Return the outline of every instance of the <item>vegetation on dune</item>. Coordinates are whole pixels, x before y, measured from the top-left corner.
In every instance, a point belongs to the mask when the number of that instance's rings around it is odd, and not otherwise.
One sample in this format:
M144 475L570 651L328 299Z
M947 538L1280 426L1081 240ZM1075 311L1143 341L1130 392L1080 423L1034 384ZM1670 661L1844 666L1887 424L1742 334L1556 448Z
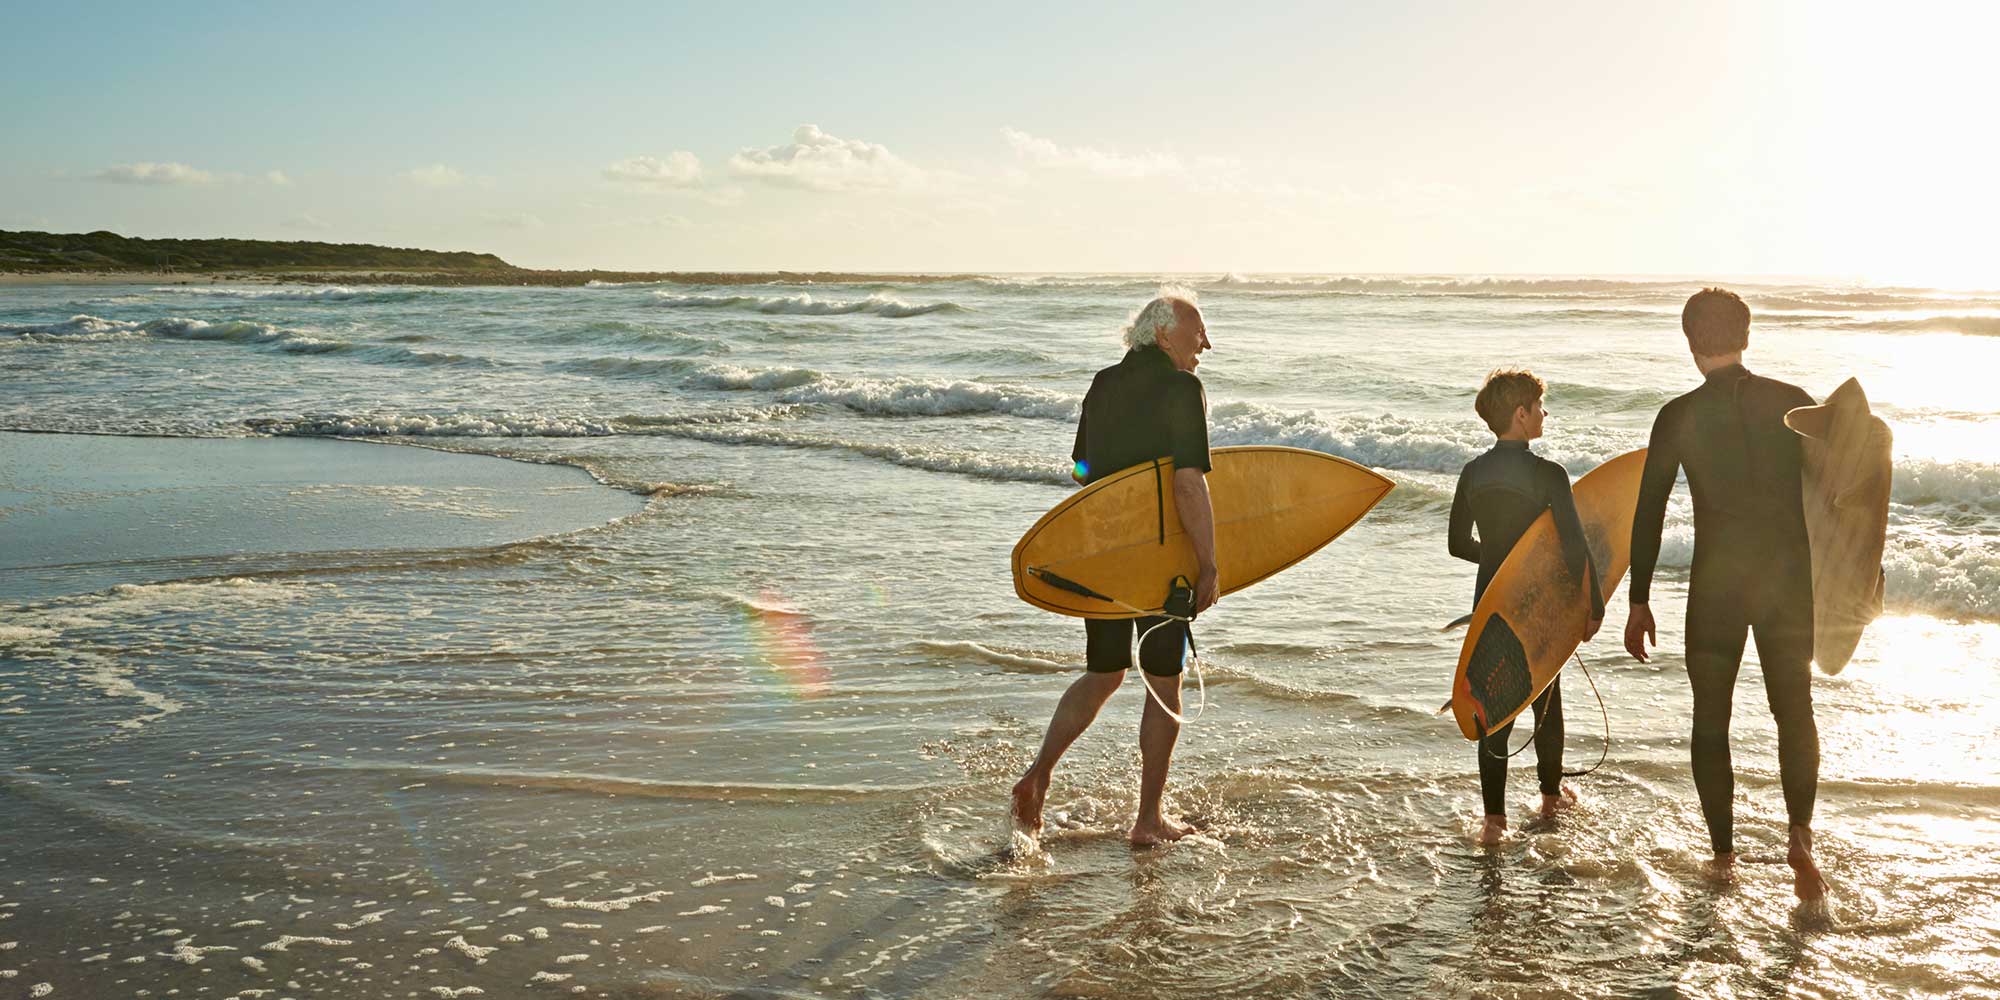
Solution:
M103 231L82 234L0 231L0 272L35 273L73 272L172 275L202 274L218 280L231 278L351 284L580 286L590 282L667 282L691 284L751 284L773 282L840 284L956 280L953 276L830 272L651 272L588 270L540 270L515 267L491 253L437 251L372 245L225 239L138 239Z
M338 244L304 241L291 242L233 239L138 239L103 231L81 234L0 231L0 269L19 271L199 271L310 268L363 268L462 272L516 271L511 265L493 254L437 251L362 244Z

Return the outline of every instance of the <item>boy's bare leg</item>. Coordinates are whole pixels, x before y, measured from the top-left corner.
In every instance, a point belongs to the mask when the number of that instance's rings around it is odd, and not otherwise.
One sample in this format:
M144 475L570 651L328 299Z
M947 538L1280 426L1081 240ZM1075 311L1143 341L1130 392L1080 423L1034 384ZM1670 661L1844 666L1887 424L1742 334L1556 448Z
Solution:
M1795 872L1795 895L1802 901L1810 902L1822 898L1827 890L1812 853L1812 832L1809 827L1793 825L1789 829L1789 839L1788 862Z
M1492 846L1500 843L1504 837L1507 827L1507 820L1505 814L1489 814L1484 817L1481 831L1476 841L1483 846Z
M1149 697L1142 716L1140 738L1142 769L1138 815L1129 835L1133 846L1145 846L1178 840L1190 833L1191 829L1168 820L1161 813L1164 788L1180 725ZM1144 680L1166 705L1178 714L1181 706L1181 675L1163 676L1142 674Z
M1104 704L1120 685L1124 676L1122 672L1087 672L1075 680L1064 693L1053 715L1037 758L1012 790L1012 817L1018 828L1037 834L1041 831L1043 805L1054 767L1064 753L1094 720Z

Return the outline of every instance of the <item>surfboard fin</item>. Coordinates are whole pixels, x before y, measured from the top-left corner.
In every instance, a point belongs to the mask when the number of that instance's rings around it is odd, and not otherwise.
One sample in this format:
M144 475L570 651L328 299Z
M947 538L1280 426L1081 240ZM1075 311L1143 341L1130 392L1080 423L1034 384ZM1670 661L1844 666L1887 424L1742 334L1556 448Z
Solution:
M1473 613L1467 613L1444 626L1440 631L1445 632L1449 632L1458 628L1468 626L1473 617Z

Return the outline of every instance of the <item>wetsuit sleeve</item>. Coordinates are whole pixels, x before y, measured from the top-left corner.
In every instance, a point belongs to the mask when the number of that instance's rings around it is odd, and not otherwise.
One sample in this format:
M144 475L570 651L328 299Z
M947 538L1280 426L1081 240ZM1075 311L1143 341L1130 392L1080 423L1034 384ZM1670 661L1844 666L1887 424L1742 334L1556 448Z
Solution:
M1088 407L1086 406L1080 409L1072 456L1073 465L1081 465L1086 460L1086 427Z
M1651 433L1635 511L1630 547L1631 584L1628 597L1633 604L1649 603L1650 586L1660 550L1666 506L1679 473L1680 461L1678 454L1678 410L1671 403L1657 417Z
M1452 556L1478 564L1481 557L1479 540L1472 535L1475 520L1471 507L1470 492L1467 485L1469 469L1462 471L1457 483L1448 526L1448 550Z
M1171 445L1171 456L1177 470L1196 469L1206 472L1211 470L1205 393L1198 378L1184 374L1175 383L1168 402L1167 422Z
M1587 578L1593 619L1602 618L1604 611L1604 602L1594 564L1575 504L1572 490L1567 473L1560 465L1550 462L1544 466L1548 502L1567 569L1573 575L1583 574Z

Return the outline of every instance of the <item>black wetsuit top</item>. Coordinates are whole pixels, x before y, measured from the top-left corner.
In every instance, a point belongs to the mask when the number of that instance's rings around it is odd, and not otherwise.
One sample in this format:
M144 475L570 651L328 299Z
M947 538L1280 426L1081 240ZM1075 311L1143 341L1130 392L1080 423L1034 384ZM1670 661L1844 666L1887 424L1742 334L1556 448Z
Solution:
M1653 426L1636 510L1631 543L1631 603L1647 603L1658 557L1666 505L1680 469L1685 468L1693 501L1696 543L1690 591L1740 590L1753 580L1804 567L1807 577L1805 600L1810 604L1810 563L1801 489L1802 452L1797 434L1784 425L1783 417L1791 408L1814 405L1812 397L1797 386L1753 375L1739 363L1709 372L1702 386L1667 403Z
M1072 455L1087 484L1127 467L1158 458L1171 459L1177 469L1210 470L1206 399L1201 382L1193 373L1179 371L1165 352L1155 345L1129 351L1119 363L1097 372L1083 402Z
M1457 483L1448 529L1448 547L1453 556L1479 564L1473 603L1475 607L1493 576L1517 542L1544 510L1552 511L1564 558L1571 575L1583 575L1590 558L1566 469L1529 452L1527 442L1503 440L1465 466ZM1593 619L1602 617L1604 605L1595 571L1588 574Z
M1734 778L1728 741L1734 689L1746 639L1754 633L1768 702L1777 725L1781 782L1791 825L1811 824L1819 761L1817 733L1810 690L1813 622L1811 561L1801 490L1802 451L1798 436L1782 423L1787 410L1815 403L1810 395L1796 386L1752 374L1739 364L1708 372L1703 385L1665 405L1653 426L1635 514L1631 546L1631 603L1647 603L1659 552L1666 505L1680 470L1685 469L1693 501L1695 540L1686 613L1686 663L1693 694L1691 755L1694 778L1715 852L1732 851Z
M1479 564L1473 603L1475 607L1494 575L1519 540L1545 510L1551 511L1567 567L1572 575L1587 574L1593 619L1603 617L1603 599L1576 509L1568 475L1562 466L1530 453L1527 442L1503 440L1465 466L1458 481L1448 528L1448 547L1453 556ZM1532 702L1538 778L1541 792L1549 797L1561 793L1564 729L1559 676ZM1514 724L1510 722L1480 740L1479 765L1484 811L1489 815L1504 815L1508 745Z
M1129 351L1120 362L1097 373L1084 399L1072 457L1086 484L1128 467L1158 459L1170 459L1176 469L1210 470L1206 398L1199 378L1177 369L1164 351L1153 345ZM1131 668L1134 633L1147 636L1140 644L1138 664L1146 673L1165 676L1181 673L1189 631L1185 623L1154 615L1131 619L1085 619L1087 669L1093 672L1115 672ZM1163 478L1159 488L1171 492L1174 484Z

